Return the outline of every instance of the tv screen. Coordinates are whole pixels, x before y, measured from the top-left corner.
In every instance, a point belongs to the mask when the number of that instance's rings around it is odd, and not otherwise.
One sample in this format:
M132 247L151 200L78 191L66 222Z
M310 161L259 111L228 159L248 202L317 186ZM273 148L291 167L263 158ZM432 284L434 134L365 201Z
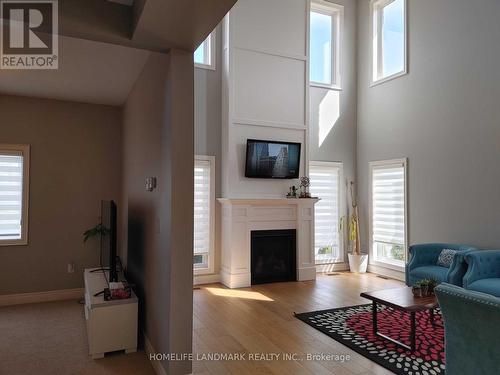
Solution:
M116 261L117 253L117 207L114 201L101 201L101 223L105 231L101 235L101 268L109 268L109 282L117 281Z
M246 161L245 176L251 178L263 178L290 179L299 178L301 143L296 143L247 139Z

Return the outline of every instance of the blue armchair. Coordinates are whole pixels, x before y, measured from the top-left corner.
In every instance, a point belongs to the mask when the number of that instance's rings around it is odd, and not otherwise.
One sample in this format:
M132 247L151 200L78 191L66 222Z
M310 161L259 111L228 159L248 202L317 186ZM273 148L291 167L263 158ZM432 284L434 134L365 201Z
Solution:
M483 250L481 251L473 252L466 254L465 259L468 265L468 269L463 279L464 288L489 294L500 297L500 250Z
M445 282L461 286L463 277L467 270L467 265L465 262L464 255L477 249L466 245L462 245L441 243L425 244L413 245L409 247L410 260L406 265L405 274L407 286L412 286L418 281L424 279L435 279L438 283ZM452 263L449 268L436 265L440 252L444 249L450 249L458 251L454 258Z
M500 321L500 298L478 292L467 290L453 285L442 283L435 290L444 319L445 335L446 375L490 375L499 373L500 346L498 344Z

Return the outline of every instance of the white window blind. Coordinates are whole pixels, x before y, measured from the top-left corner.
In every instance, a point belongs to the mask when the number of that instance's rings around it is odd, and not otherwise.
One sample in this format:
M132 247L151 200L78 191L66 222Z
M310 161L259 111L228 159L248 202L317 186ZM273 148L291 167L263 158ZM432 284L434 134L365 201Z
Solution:
M212 223L213 198L212 191L212 166L210 160L200 160L195 160L194 179L194 267L200 269L209 268L209 262L212 249L212 240L213 236Z
M405 194L405 163L392 163L373 165L371 170L372 196L372 243L375 259L382 262L404 265L406 241L405 226L406 223L405 214L406 199Z
M0 241L13 240L18 240L22 238L23 195L23 155L3 154L0 154Z
M315 245L316 263L331 263L343 261L343 253L341 243L340 220L340 182L341 169L338 163L329 163L311 162L309 172L311 185L310 188L311 195L322 199L315 206Z

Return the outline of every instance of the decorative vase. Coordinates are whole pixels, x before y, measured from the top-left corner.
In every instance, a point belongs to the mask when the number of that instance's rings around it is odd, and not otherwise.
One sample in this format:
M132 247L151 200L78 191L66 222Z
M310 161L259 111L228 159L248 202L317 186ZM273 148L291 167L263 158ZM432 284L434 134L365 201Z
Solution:
M367 269L368 261L368 255L366 254L353 254L349 253L348 256L350 271L350 272L357 273L366 273Z

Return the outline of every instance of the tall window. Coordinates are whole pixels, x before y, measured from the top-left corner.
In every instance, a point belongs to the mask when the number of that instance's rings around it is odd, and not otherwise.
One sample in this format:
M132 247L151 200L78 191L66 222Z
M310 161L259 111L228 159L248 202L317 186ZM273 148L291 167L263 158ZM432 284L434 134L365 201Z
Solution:
M343 17L343 6L320 0L316 0L311 3L310 22L310 83L312 85L330 88L341 88L341 49Z
M340 229L342 185L342 164L331 162L311 162L309 172L311 182L310 191L313 196L322 198L315 206L315 251L316 263L319 264L343 262L344 256L342 234Z
M195 274L213 273L214 269L213 261L214 253L214 248L215 186L215 158L212 156L195 156L194 181L194 268Z
M370 219L371 247L371 254L374 261L386 266L404 267L406 259L407 240L406 219L407 196L406 195L406 170L407 164L406 159L394 160L370 163L370 192L371 196Z
M214 30L200 45L194 52L194 59L195 67L208 69L215 70L215 62L216 40L216 31Z
M29 186L29 154L30 148L26 145L0 145L0 246L15 245L24 245L28 243L28 208Z
M371 12L373 28L373 75L372 79L373 83L377 83L406 74L407 70L406 37L406 0L372 0L371 5Z

